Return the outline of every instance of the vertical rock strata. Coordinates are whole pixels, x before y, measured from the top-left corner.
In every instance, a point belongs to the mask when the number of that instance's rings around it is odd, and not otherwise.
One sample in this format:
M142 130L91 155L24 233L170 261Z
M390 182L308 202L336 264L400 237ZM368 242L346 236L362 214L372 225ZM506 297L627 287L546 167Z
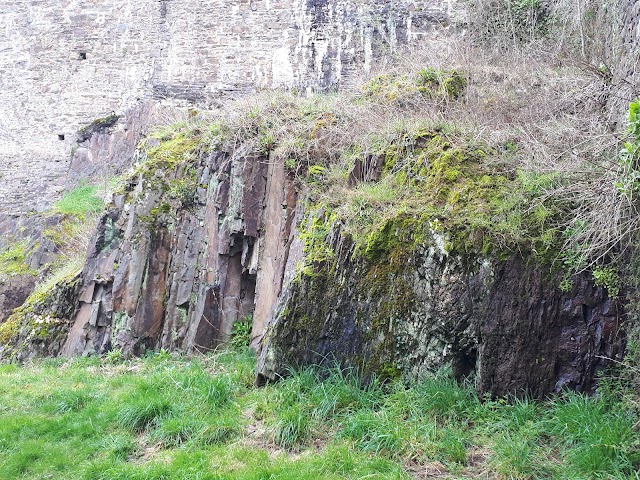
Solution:
M61 301L42 302L13 318L14 337L4 355L24 359L36 354L67 355L102 353L116 347L138 355L149 349L208 352L228 339L235 321L253 315L253 347L260 352L258 373L261 380L278 378L291 366L333 362L385 378L414 377L446 368L460 379L474 372L479 392L495 395L527 392L538 397L563 388L590 391L597 372L619 353L621 308L585 275L577 279L571 292L562 292L546 266L516 255L502 261L492 256L457 255L446 250L444 234L424 231L424 219L407 214L383 230L371 251L361 251L336 219L327 218L326 258L309 263L304 224L326 214L305 209L305 193L297 188L283 164L264 154L251 140L229 150L216 145L215 141L179 133L155 146L147 145L148 153L101 220L81 276L70 280ZM43 318L54 318L55 336L40 335L35 349L28 347L34 337L27 325L39 325ZM65 323L56 317L58 311L68 312Z
M283 169L269 162L267 157L255 153L248 143L232 152L196 150L198 158L168 169L159 165L146 165L127 185L129 192L116 195L110 210L102 219L84 271L79 312L61 354L72 355L106 351L111 348L120 348L139 354L148 349L207 351L227 340L234 322L255 313L258 319L271 305L263 300L278 294L295 207L295 192ZM256 296L256 283L263 285L260 296ZM194 148L188 140L179 139L187 148Z

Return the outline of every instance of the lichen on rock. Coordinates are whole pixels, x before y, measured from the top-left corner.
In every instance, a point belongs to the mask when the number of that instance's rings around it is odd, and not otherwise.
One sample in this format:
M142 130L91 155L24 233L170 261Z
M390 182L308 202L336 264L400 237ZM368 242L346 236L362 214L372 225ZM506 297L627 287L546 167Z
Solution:
M360 370L366 376L414 378L446 369L460 379L473 374L480 392L496 395L529 393L538 396L567 387L587 391L593 386L593 372L604 366L603 358L619 352L618 325L623 310L583 273L570 293L559 290L560 274L550 260L559 248L557 237L548 235L536 215L526 211L529 199L518 175L502 174L488 164L494 150L487 146L466 144L463 137L437 131L421 130L386 143L379 177L370 186L356 185L345 195L319 194L328 204L317 203L299 227L307 259L302 265L301 274L287 286L269 326L258 372L264 380L284 374L288 365L304 365L336 361L342 366ZM595 345L580 340L592 337L597 330ZM364 162L380 163L373 156Z

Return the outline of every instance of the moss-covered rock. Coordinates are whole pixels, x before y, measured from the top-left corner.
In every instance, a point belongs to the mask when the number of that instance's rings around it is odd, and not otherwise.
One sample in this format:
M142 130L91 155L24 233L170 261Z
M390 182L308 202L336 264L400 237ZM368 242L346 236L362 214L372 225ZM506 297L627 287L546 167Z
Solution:
M77 142L81 143L89 140L94 133L103 133L107 131L116 124L120 117L120 115L112 114L105 117L101 117L94 120L89 124L79 129Z
M28 265L27 258L29 248L25 242L15 242L6 247L4 250L0 251L0 277L5 276L12 277L22 275L34 276L38 273Z
M37 356L44 357L58 354L67 338L73 317L78 309L79 273L76 269L47 288L36 289L27 299L22 306L16 308L4 323L0 324L0 359L23 361Z
M390 103L402 103L411 102L413 97L422 96L439 100L456 100L464 94L467 86L467 79L463 74L455 70L444 71L431 68L424 68L413 77L405 75L387 74L377 76L363 86L363 92L366 96Z
M547 226L561 223L563 211L546 204L544 213L531 208L531 178L511 172L502 172L489 162L497 153L490 147L467 142L463 137L437 130L420 129L403 133L383 147L384 166L378 179L357 184L341 196L317 193L326 203L313 203L300 228L307 257L301 272L288 286L268 331L259 370L264 378L276 378L289 366L338 361L342 366L359 369L366 376L414 378L446 368L460 378L473 374L480 392L498 395L528 391L537 397L562 388L588 390L594 385L592 372L621 350L616 326L623 311L586 273L577 277L574 287L565 293L559 289L562 273L552 269L552 260L561 247L558 234ZM332 192L332 185L315 185L316 190L325 188ZM597 336L595 345L582 340Z

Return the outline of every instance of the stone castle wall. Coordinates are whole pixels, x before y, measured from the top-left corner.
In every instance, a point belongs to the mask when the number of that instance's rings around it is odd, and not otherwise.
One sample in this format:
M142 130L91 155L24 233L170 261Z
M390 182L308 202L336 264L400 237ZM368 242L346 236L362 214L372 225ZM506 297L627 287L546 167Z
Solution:
M620 95L623 100L629 101L640 96L640 58L639 54L640 50L640 0L620 0L622 16L622 43L619 48L621 60L619 62L619 74L622 94Z
M640 0L619 0L623 10L624 20L623 35L626 46L633 48L634 43L636 47L640 40Z
M115 137L79 146L85 149L80 162L122 162L148 124L163 120L152 114L156 105L178 102L213 105L219 98L265 87L280 87L313 90L337 88L373 64L378 57L399 45L428 38L451 28L463 13L455 0L408 1L318 0L70 0L55 3L49 0L6 0L0 13L0 215L4 233L14 220L28 212L45 210L87 168L71 169L73 154L78 150L76 131L96 119L115 113L123 117L111 131Z

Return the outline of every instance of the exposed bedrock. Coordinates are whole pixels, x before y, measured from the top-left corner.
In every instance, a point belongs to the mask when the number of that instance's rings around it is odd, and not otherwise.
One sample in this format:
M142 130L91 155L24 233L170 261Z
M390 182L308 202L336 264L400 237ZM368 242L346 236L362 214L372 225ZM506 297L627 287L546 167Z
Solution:
M537 397L565 388L586 392L592 389L597 371L619 352L621 308L585 275L579 278L569 293L557 289L558 279L549 278L548 269L518 257L501 261L480 258L466 259L449 255L441 248L442 239L435 235L429 243L413 252L397 252L371 261L353 252L353 242L341 235L338 228L333 230L331 243L336 254L335 263L316 265L313 275L301 275L286 287L272 316L258 368L259 380L278 378L291 365L303 365L337 361L342 365L384 377L406 376L413 378L448 367L458 379L474 373L479 392L497 395L529 393Z
M67 279L51 294L32 298L0 327L4 346L0 356L22 360L38 355L75 355L101 353L117 348L136 355L154 348L190 352L211 350L228 340L235 322L253 317L252 347L259 353L258 377L261 381L285 375L290 367L336 361L370 376L413 378L447 368L459 379L474 374L479 393L497 395L528 392L537 397L565 388L589 392L608 360L622 353L623 336L619 333L623 308L585 274L576 277L571 291L561 292L558 279L542 261L517 256L453 254L446 233L424 224L426 218L406 212L389 221L362 249L347 235L341 221L308 203L306 191L281 162L263 153L253 139L229 149L201 136L179 133L159 141L149 138L139 151L136 170L114 195L98 226L82 274ZM313 232L314 245L309 243L309 224L323 223L321 238Z
M138 354L148 349L207 351L227 340L234 322L254 314L256 326L260 324L271 302L263 300L278 296L296 198L292 185L282 169L257 154L248 145L231 152L202 153L199 161L178 167L165 176L167 170L151 168L134 176L127 187L131 192L115 195L111 209L103 216L83 274L80 307L62 354L71 355L106 351L115 347ZM256 295L256 284L261 285L260 295Z

